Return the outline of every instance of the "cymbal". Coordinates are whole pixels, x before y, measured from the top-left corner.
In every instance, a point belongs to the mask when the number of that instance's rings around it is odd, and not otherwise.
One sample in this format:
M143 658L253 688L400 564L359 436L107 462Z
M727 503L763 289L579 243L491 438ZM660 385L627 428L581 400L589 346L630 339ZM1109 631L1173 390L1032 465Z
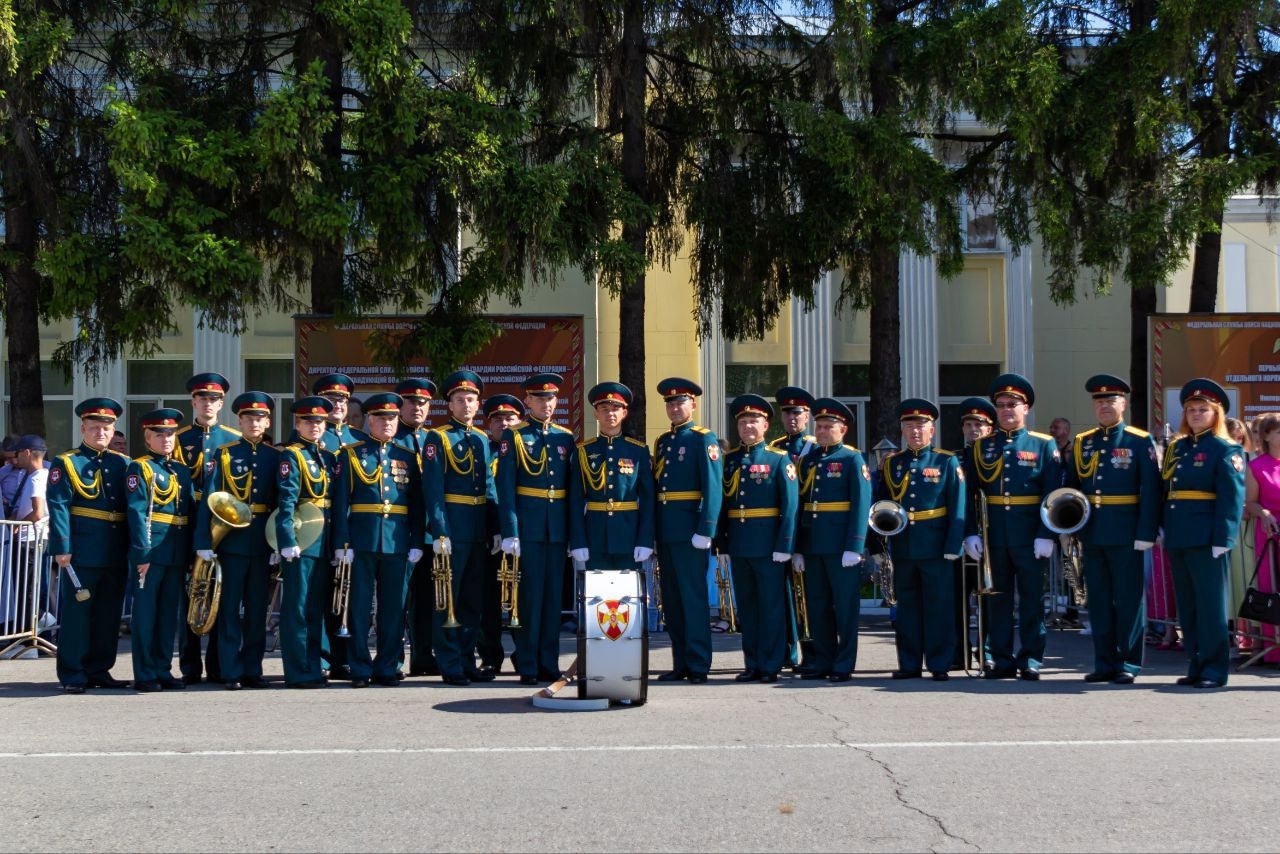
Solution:
M313 503L307 502L296 505L293 516L293 522L295 537L298 547L305 550L317 540L323 531L324 519L323 511ZM270 515L267 520L265 534L266 541L273 551L279 551L276 522L279 511L277 507Z

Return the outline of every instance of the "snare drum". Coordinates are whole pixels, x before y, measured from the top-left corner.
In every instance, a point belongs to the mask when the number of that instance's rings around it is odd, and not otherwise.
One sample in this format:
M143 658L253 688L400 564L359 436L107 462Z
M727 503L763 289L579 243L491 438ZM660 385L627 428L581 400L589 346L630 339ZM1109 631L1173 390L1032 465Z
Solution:
M647 695L649 638L647 625L644 574L633 570L585 570L577 573L579 590L578 669L579 697L628 701L633 705L644 704Z

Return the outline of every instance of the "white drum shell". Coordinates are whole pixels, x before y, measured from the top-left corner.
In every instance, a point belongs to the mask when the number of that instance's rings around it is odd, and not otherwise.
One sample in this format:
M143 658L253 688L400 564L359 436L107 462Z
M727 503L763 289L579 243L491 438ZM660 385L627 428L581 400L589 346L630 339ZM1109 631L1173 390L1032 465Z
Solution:
M580 653L579 672L580 696L587 698L604 698L620 701L644 701L647 687L646 675L648 643L645 607L644 575L634 570L585 570L580 573L580 615L579 641Z

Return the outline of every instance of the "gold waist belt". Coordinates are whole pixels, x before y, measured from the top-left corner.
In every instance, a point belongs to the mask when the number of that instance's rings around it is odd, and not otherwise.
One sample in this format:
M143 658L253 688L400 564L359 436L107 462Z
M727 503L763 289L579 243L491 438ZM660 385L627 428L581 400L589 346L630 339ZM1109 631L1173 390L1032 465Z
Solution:
M586 502L586 507L587 511L602 512L625 511L637 511L639 508L639 501L616 501L611 499L607 501L590 501Z
M754 509L732 509L728 510L728 516L730 519L743 520L753 518L772 518L781 516L781 512L779 508L756 508Z
M1098 495L1090 495L1088 498L1089 503L1095 506L1126 505L1135 505L1139 504L1139 496L1135 495L1118 495L1114 496Z
M703 496L700 491L670 491L668 492L660 492L657 497L660 502L665 503L669 501L701 500Z
M945 506L928 510L918 511L908 511L908 517L909 521L920 521L944 517L948 515L948 510Z
M837 502L809 502L803 505L803 510L807 512L849 512L851 509L851 502L845 501L839 501Z
M390 504L389 502L382 504L352 504L349 509L351 513L392 515L408 515L408 507L401 505Z
M319 498L312 500L303 500L299 502L299 504L306 503L312 504L321 509L328 509L331 505L329 498Z
M446 493L444 497L446 503L474 506L483 505L487 503L487 496L474 496Z
M259 514L269 513L273 509L264 504L256 503L251 505L251 512L256 515Z
M1022 506L1037 505L1041 502L1041 498L1037 496L996 496L992 497L988 497L988 503L992 505L1001 506Z
M121 522L125 521L125 514L120 512L105 511L92 508L74 506L70 508L70 515L110 522Z
M562 489L549 489L526 487L517 487L516 491L517 495L536 498L541 498L550 500L559 499L563 499L567 497L567 491Z
M1186 500L1212 500L1216 499L1216 493L1204 491L1190 490L1173 490L1168 493L1167 500L1173 500L1177 499Z
M184 516L177 516L167 513L153 512L151 519L154 522L159 522L167 525L180 527L188 525L188 519Z

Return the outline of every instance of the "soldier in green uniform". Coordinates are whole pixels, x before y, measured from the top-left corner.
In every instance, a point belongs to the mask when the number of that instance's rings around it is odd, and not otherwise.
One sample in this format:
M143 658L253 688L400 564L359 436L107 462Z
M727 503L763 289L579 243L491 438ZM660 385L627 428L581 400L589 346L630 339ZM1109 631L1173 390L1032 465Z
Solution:
M461 686L473 681L492 681L496 674L478 669L474 658L479 626L489 511L496 497L487 435L473 424L484 385L475 372L460 370L446 377L441 384L450 414L449 422L429 433L422 457L428 531L435 554L449 557L451 569L451 589L459 628L445 628L447 611L434 610L432 643L444 683Z
M291 405L296 439L281 450L278 485L277 544L281 556L282 589L280 611L280 648L286 686L301 689L321 688L327 684L323 671L322 648L325 615L332 603L323 597L333 572L330 565L332 518L331 513L332 485L335 479L336 461L334 455L319 445L332 404L323 397L311 396L298 399ZM322 512L324 522L321 534L303 549L298 541L294 526L297 509L304 504L312 504Z
M978 566L958 559L955 567L954 580L954 592L957 603L955 626L956 636L956 654L953 660L952 670L966 668L969 644L969 598L978 588ZM964 470L964 461L972 451L972 446L980 439L991 434L997 415L994 405L985 397L968 397L960 405L963 446L957 452ZM966 489L966 514L972 517L974 513L973 489ZM983 657L984 667L987 662L985 639L977 642L984 650ZM978 605L983 608L984 626L986 621L984 597L978 597Z
M216 551L222 567L222 591L217 616L219 655L225 689L266 688L262 665L265 649L265 627L270 569L274 556L265 539L266 520L277 504L279 452L267 439L271 419L272 399L265 393L253 391L240 394L232 403L242 437L218 449L212 460L213 466L206 479L206 495L224 491L250 508L253 517L249 526L229 529ZM216 556L212 544L213 513L207 501L200 502L194 539L198 557L211 561Z
M695 425L693 418L702 389L693 381L673 376L660 381L656 389L663 397L671 428L657 439L653 456L657 503L655 521L661 594L666 626L671 640L673 670L659 675L659 681L689 680L693 684L705 683L712 659L708 583L708 554L717 531L722 501L722 473L721 450L717 437L709 429Z
M193 422L178 429L176 437L175 459L189 469L197 506L205 500L204 484L212 467L215 450L237 440L241 435L239 430L220 423L219 419L230 385L226 377L216 372L204 372L193 375L185 384L191 398ZM198 684L202 678L202 670L210 682L221 682L216 623L208 634L203 668L201 650L204 637L191 630L184 617L180 622L180 669L186 684ZM189 606L188 591L185 583L181 590L180 613L185 616Z
M89 598L83 600L65 572L60 585L60 626L57 655L57 677L65 693L80 694L87 688L125 688L129 683L113 678L109 671L116 661L119 624L127 577L128 533L125 518L125 478L129 457L107 449L123 407L110 398L92 398L79 403L74 410L81 420L82 444L76 449L57 456L52 463L48 480L49 532L48 548L59 568L72 567Z
M1026 414L1034 402L1034 390L1026 377L1009 373L995 379L989 395L997 410L998 430L979 440L965 460L968 487L985 495L988 505L990 561L996 595L989 597L989 641L995 666L984 675L995 680L1019 676L1028 681L1038 681L1044 657L1046 635L1044 619L1045 560L1053 554L1054 537L1040 518L1040 503L1061 481L1059 452L1051 436L1026 429ZM975 560L981 559L983 547L976 516L966 521L965 551ZM1014 599L1018 601L1020 651L1014 657Z
M177 409L163 408L142 415L140 421L148 451L130 463L126 473L126 508L130 537L129 558L138 578L134 599L131 640L135 690L146 692L186 688L186 683L171 672L179 613L179 606L192 550L191 539L194 505L194 492L188 468L174 460L175 433L184 416Z
M897 612L895 630L899 668L892 673L894 679L919 678L926 666L936 681L946 681L954 655L955 602L952 576L961 551L965 527L965 483L960 461L952 452L932 447L938 410L932 402L921 399L902 400L897 410L902 432L903 449L883 460L876 499L896 501L907 515L907 526L883 545L893 562Z
M1229 438L1225 426L1229 400L1224 388L1208 378L1197 378L1183 385L1180 396L1184 412L1177 436L1167 445L1162 470L1165 491L1162 512L1163 543L1172 569L1178 615L1189 660L1187 675L1176 680L1178 685L1210 689L1224 686L1228 679L1230 648L1225 602L1229 553L1238 535L1245 495L1245 451Z
M654 541L652 464L648 444L622 434L622 425L632 401L632 392L620 382L606 382L595 385L587 394L599 426L596 439L580 441L570 464L570 542L573 558L590 569L636 569L653 554Z
M747 394L735 398L730 407L741 443L725 456L723 471L723 498L719 538L723 549L730 557L739 623L741 627L745 670L735 678L739 681L776 682L786 659L786 604L784 570L793 553L798 501L797 471L786 452L765 445L764 440L773 411L770 403L759 395Z
M410 662L409 675L439 675L439 670L431 649L432 622L434 609L434 586L430 571L424 571L411 574L406 620L410 644ZM399 381L394 392L401 396L402 402L395 442L415 455L421 471L422 455L429 432L428 423L430 404L437 394L436 383L424 378L411 378Z
M501 671L505 653L502 641L502 596L498 576L502 560L501 541L497 505L494 500L486 519L487 525L485 563L481 601L480 637L477 648L483 671L497 674ZM495 479L499 448L503 432L512 427L524 417L524 405L515 397L506 393L487 397L483 406L484 423L489 439L492 475Z
M1095 658L1093 670L1084 677L1089 682L1131 683L1143 668L1145 621L1143 552L1153 549L1158 531L1161 485L1155 444L1149 433L1127 425L1124 419L1130 387L1122 378L1100 373L1087 380L1084 388L1090 393L1099 426L1076 435L1072 444L1072 458L1063 461L1067 486L1083 491L1091 507L1088 522L1077 534L1083 547L1083 565Z
M814 437L810 432L811 408L815 400L808 391L799 386L786 386L775 391L775 402L785 434L769 442L770 446L787 452L798 470L803 458L817 447ZM812 641L801 641L798 623L789 619L787 625L789 659L797 674L803 675L812 669L813 651ZM788 593L789 597L793 595L789 587Z
M820 398L812 403L816 437L816 449L800 458L798 465L799 505L795 554L792 560L793 570L804 575L813 653L803 678L847 682L856 665L860 611L861 564L866 535L872 485L862 452L843 443L854 416L847 406L831 398Z
M388 687L398 686L397 672L403 653L405 606L410 574L423 556L425 521L422 480L417 457L394 442L402 403L399 394L378 392L365 398L364 411L368 438L339 452L337 482L333 500L335 558L352 560L349 619L352 642L349 648L352 688L366 688L371 682ZM368 642L375 593L377 598L377 656L371 659Z

